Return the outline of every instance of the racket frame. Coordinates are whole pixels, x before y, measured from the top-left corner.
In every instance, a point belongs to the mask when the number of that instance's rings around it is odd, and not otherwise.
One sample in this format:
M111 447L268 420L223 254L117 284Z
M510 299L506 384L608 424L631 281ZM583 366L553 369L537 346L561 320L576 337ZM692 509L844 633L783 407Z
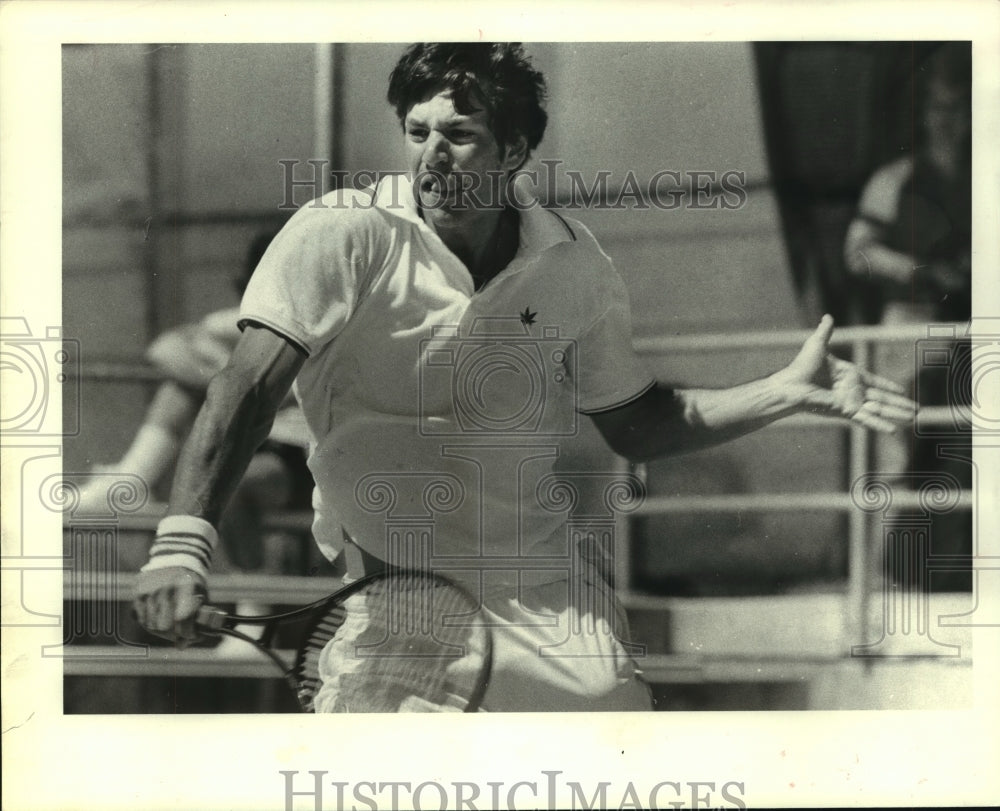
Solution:
M477 602L464 587L436 573L394 568L367 574L342 586L327 596L289 611L260 615L244 615L231 613L211 604L202 605L196 615L196 628L205 636L227 636L238 639L253 646L277 667L304 712L312 712L312 692L305 700L303 683L298 674L302 668L309 638L320 621L336 608L343 608L344 601L376 582L396 578L411 578L438 581L464 595L472 607ZM291 667L271 648L271 641L281 624L304 619L309 620ZM476 712L483 699L492 667L492 636L488 625L481 626L483 633L482 639L485 649L476 688L467 698L465 712ZM241 626L264 626L265 630L259 640L237 630ZM332 634L326 644L336 637Z

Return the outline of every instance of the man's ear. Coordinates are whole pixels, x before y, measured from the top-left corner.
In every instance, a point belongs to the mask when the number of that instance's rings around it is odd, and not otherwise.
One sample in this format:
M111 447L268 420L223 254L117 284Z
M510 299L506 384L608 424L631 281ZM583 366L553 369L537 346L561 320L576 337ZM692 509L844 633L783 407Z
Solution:
M527 159L528 153L527 142L525 136L518 136L513 143L508 144L504 147L502 165L504 170L509 171L513 171L521 167Z

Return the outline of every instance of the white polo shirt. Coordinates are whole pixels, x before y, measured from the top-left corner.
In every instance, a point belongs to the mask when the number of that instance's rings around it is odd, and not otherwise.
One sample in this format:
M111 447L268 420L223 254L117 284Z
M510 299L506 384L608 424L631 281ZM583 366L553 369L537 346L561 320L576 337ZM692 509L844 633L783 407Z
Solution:
M449 557L509 559L570 554L565 511L547 488L562 443L577 431L579 415L613 408L639 397L655 383L632 351L627 293L622 280L591 234L579 223L537 206L520 211L519 247L513 262L477 292L466 268L419 216L408 178L397 174L383 179L375 191L335 191L301 208L274 240L253 276L241 305L240 321L261 323L302 347L308 355L294 387L313 438L309 464L316 482L314 536L331 558L343 546L342 526L356 543L378 557L399 562L400 544L439 565Z

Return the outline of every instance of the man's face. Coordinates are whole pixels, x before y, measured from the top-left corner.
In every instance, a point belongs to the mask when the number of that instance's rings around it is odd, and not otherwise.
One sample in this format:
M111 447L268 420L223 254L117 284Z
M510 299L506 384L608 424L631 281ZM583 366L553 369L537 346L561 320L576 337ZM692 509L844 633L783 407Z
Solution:
M416 195L426 221L438 228L454 228L471 227L490 209L497 211L503 203L497 192L504 184L509 173L524 160L523 148L501 148L489 127L487 113L477 105L467 114L459 113L455 108L450 92L444 91L416 104L410 109L404 121L405 145L408 169L414 174Z

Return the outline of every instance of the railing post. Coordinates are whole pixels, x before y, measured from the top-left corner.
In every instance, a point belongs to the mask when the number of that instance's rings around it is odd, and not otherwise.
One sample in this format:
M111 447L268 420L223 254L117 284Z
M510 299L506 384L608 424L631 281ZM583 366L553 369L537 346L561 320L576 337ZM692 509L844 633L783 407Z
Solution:
M871 573L869 569L868 538L872 523L869 514L861 510L849 510L848 515L848 578L846 631L848 639L865 639L869 637L869 597L871 586ZM867 429L852 424L850 431L848 462L848 486L852 487L866 475L870 463L871 445ZM867 369L872 355L868 342L860 336L853 344L853 362Z
M852 497L861 511L872 514L881 513L882 569L882 612L878 639L871 643L852 645L851 656L858 657L914 656L960 656L960 646L940 642L933 638L930 617L930 572L933 566L931 551L932 514L954 510L960 501L958 481L944 472L929 476L888 476L872 473L853 482ZM893 492L905 492L911 482L919 482L920 509L907 511L892 510ZM860 639L872 639L873 633Z

